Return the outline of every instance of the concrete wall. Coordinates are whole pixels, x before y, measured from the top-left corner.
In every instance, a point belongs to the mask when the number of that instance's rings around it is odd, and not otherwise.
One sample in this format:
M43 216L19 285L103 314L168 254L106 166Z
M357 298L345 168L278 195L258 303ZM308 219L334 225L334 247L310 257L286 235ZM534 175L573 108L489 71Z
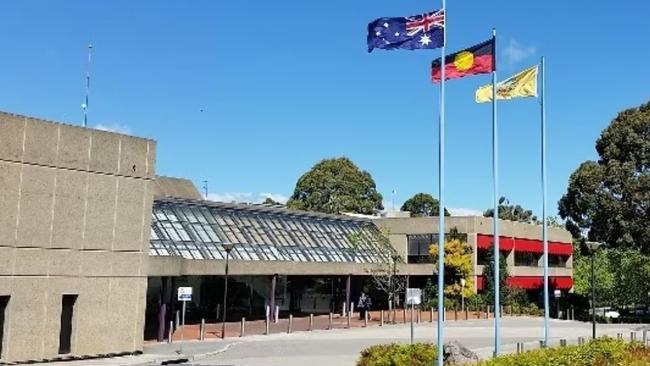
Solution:
M141 350L145 300L155 154L155 141L56 123L0 112L0 296L11 295L6 314L1 359L10 361L53 358L58 354L62 294L78 294L74 310L72 338L72 354L84 355Z

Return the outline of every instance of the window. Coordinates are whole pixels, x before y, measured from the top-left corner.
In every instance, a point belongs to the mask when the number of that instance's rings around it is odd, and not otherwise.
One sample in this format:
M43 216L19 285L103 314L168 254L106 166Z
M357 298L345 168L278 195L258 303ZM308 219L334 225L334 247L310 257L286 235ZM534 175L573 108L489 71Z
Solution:
M62 304L60 322L59 350L58 351L59 354L67 354L71 353L71 343L73 327L74 306L78 295L62 295Z
M550 255L550 253L548 259L549 263L549 267L559 267L561 268L566 267L566 263L569 257L568 256L556 255Z
M515 266L522 266L537 267L540 259L540 254L527 252L519 252L515 251Z
M437 243L438 238L438 234L419 234L417 235L407 235L408 249L408 256L407 263L432 263L432 260L429 255L429 247L433 244Z
M479 248L477 252L477 264L480 265L491 265L490 261L491 251L492 249Z
M3 359L2 349L5 324L5 317L6 309L8 306L10 296L0 296L0 359Z

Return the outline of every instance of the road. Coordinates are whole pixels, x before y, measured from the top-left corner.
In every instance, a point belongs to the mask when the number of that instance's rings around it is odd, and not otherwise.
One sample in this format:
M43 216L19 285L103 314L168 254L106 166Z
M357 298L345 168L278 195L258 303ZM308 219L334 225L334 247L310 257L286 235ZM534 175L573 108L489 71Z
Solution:
M266 336L251 336L230 344L223 352L193 363L191 365L219 366L354 366L361 350L371 345L395 342L409 342L411 328L407 325L392 325L390 326L343 330L304 332ZM488 357L492 354L493 340L493 319L447 322L444 337L448 340L457 340L483 357ZM543 336L543 320L539 318L516 317L502 319L502 352L512 352L516 347L516 342L524 342L526 350L539 347L539 341ZM590 338L591 334L591 325L587 323L551 320L551 345L558 344L560 339L567 339L568 343L577 343L578 337ZM641 338L641 327L637 325L598 325L599 335L615 336L620 332L628 340L632 331L638 331ZM415 341L435 342L436 324L424 323L415 327Z

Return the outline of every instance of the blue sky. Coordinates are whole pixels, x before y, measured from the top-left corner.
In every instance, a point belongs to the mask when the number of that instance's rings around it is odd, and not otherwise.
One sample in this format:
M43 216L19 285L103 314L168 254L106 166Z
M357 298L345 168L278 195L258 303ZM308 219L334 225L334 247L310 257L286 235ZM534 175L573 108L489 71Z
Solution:
M322 158L346 155L372 174L389 207L393 188L397 205L416 192L437 192L437 144L438 88L429 83L429 64L439 51L365 51L366 24L376 17L411 15L435 9L440 3L428 1L391 2L334 0L330 1L40 1L3 2L1 11L0 106L2 110L73 123L81 123L87 43L94 45L89 123L158 140L158 174L191 178L198 186L207 178L212 198L255 200L267 193L279 199L290 195L299 176ZM570 174L582 160L595 158L594 141L618 111L650 100L646 14L650 13L648 1L589 2L583 1L512 1L448 1L448 47L450 52L488 39L492 27L497 27L499 80L538 61L543 54L547 59L549 209L554 214ZM482 210L492 205L490 106L473 104L473 89L490 81L489 74L447 83L447 206L456 209ZM539 109L536 99L499 103L501 194L539 213L541 208L539 169Z

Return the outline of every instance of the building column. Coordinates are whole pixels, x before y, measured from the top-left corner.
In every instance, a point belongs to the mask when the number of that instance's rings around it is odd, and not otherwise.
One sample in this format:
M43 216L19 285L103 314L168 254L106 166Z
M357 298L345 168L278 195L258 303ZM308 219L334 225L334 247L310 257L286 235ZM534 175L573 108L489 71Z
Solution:
M351 275L348 275L346 279L346 297L345 295L346 301L346 311L349 312L350 310L350 306L351 286Z
M168 277L161 277L161 290L159 296L158 323L158 328L157 339L160 343L165 340L167 333L167 312L169 304L171 301L172 290L171 289L171 279Z
M269 294L269 308L270 318L274 320L275 308L275 298L276 288L277 278L277 274L274 274L271 279L271 282Z

